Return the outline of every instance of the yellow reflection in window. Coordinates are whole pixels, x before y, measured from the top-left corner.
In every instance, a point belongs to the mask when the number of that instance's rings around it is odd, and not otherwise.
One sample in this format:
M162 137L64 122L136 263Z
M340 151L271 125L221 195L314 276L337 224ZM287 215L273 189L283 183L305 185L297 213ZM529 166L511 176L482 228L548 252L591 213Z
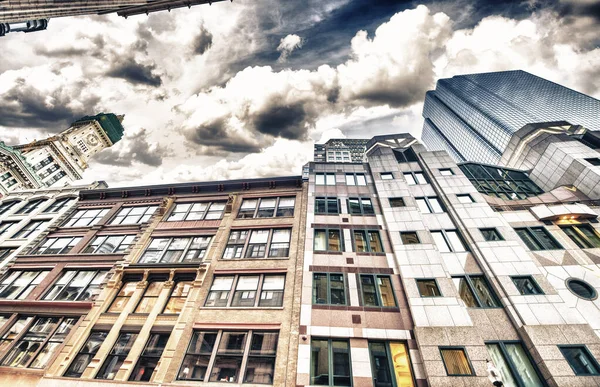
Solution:
M390 346L393 363L394 371L398 387L414 387L409 358L406 345L402 343L390 343Z

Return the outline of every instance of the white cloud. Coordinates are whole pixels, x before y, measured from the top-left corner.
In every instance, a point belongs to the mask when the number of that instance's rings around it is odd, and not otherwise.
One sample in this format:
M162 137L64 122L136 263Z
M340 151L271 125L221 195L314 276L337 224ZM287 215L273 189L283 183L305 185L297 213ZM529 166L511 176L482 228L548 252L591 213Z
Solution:
M280 43L276 50L281 53L278 62L286 62L289 55L296 49L301 48L303 43L303 39L299 36L295 34L289 34L280 40Z

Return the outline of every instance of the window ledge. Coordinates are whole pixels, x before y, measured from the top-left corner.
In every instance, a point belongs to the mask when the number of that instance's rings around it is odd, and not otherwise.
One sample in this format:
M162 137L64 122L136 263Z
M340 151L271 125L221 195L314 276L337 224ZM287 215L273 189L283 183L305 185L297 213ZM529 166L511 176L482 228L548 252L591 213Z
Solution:
M291 258L289 257L267 257L263 258L220 258L219 261L226 261L224 262L231 261L235 261L233 262L242 261L257 261L276 260L274 261L281 260L287 260Z
M344 252L338 251L313 251L314 254L332 255L343 255Z
M48 307L57 308L78 309L84 308L87 309L91 309L93 305L93 301L62 301L40 300L28 300L0 300L0 306L13 306L43 307L47 308Z
M204 306L199 309L204 310L246 310L250 311L259 310L282 310L284 309L283 305L282 307L212 307Z

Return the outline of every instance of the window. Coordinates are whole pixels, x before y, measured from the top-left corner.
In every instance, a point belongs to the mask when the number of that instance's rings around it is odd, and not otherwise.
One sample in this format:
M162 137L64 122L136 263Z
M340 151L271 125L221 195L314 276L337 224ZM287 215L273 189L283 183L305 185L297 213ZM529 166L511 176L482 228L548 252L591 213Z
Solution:
M81 209L77 210L66 222L63 226L66 227L85 227L94 225L100 221L109 211L109 208L103 209L89 209L85 210Z
M415 198L417 204L422 214L435 213L441 213L445 212L438 198L436 197L423 197L419 198Z
M16 225L20 222L18 221L4 221L0 223L0 235L4 235L5 234L9 231Z
M42 369L46 367L53 356L58 350L66 339L70 331L79 318L55 317L37 317L32 324L25 328L25 324L20 325L18 329L24 333L15 343L7 354L3 359L0 365L9 367ZM32 317L27 317L25 321L29 322ZM15 341L16 335L15 335L11 341Z
M123 311L129 300L135 291L137 286L138 282L128 281L124 283L119 292L106 312L115 313L119 313Z
M403 198L389 198L389 200L390 206L394 208L399 207L404 207L406 206L405 202Z
M544 294L534 279L530 276L515 276L511 278L516 287L519 291L521 295L535 295Z
M417 232L400 232L401 239L403 245L417 244L421 243L419 238Z
M454 173L451 168L448 168L444 169L439 169L440 175L443 176L450 176L454 175Z
M121 208L114 219L109 223L112 225L118 225L135 224L144 223L148 222L151 217L159 206L137 206L135 207L127 207Z
M404 177L408 184L409 185L419 185L428 184L428 182L425 176L422 172L405 172L407 173L403 173Z
M600 367L595 359L585 345L574 345L572 346L558 346L561 352L569 364L576 376L600 375Z
M61 276L52 286L43 298L44 300L63 301L78 301L95 300L101 290L100 286L104 279L108 271L88 270L66 270Z
M584 160L591 164L591 165L596 166L600 166L600 159L598 158L585 158Z
M503 241L504 239L498 231L494 228L483 228L485 229L480 229L485 241Z
M471 195L469 194L457 194L456 196L459 202L463 204L468 204L473 203L475 202Z
M416 154L413 150L409 148L404 148L406 149L395 149L393 150L396 158L399 163L412 162L417 162L418 160Z
M283 297L285 281L285 275L239 275L237 276L215 276L215 277L206 301L204 306L211 307L281 307L283 304Z
M38 171L39 170L45 166L48 165L54 160L52 156L49 156L43 159L39 162L34 165L33 166L34 171Z
M314 236L314 251L317 252L321 251L334 252L339 252L343 251L343 240L341 237L341 231L338 229L315 229Z
M39 176L43 179L45 179L58 170L59 170L59 166L57 164L53 164L47 168L39 173ZM53 182L49 184L51 184L55 181L51 181Z
M362 230L353 230L354 244L354 251L358 253L366 252L373 253L382 253L384 252L380 236L378 231Z
M416 279L417 286L421 297L440 297L442 296L437 283L436 279Z
M335 177L335 173L316 173L315 176L315 184L318 185L323 185L332 186L336 185Z
M443 362L448 376L467 376L474 375L473 370L467 356L464 348L448 348L440 347L440 351Z
M102 331L92 331L90 335L69 367L64 375L66 377L75 377L79 379L91 361L98 351L100 347L106 339L108 335L108 332Z
M578 247L583 249L588 248L596 248L600 247L600 238L593 227L589 225L573 225L560 227Z
M128 381L142 381L149 382L158 364L169 338L170 333L151 333L144 349L141 354L133 371Z
M56 200L48 207L42 212L45 213L55 213L59 212L63 209L70 205L70 203L76 200L76 199L71 197L67 197L65 198L61 198Z
M396 307L396 302L392 286L390 277L383 275L372 275L360 274L360 283L362 299L362 306L387 307Z
M490 308L501 307L501 305L492 289L483 275L466 275L464 276L457 276L452 278L460 297L467 307L480 308Z
M271 197L273 198L250 199L244 199L238 213L238 218L258 218L281 217L291 217L294 215L295 197Z
M173 210L167 219L167 221L182 221L205 220L210 220L221 219L227 202L201 202L199 203L180 203L176 204Z
M120 334L97 374L95 379L113 380L115 377L121 366L127 357L138 335L137 333L121 332Z
M395 342L378 342L369 341L369 352L374 376L373 381L373 387L390 387L394 386L407 387L414 387L414 386L407 345L403 343Z
M0 282L0 299L6 299L10 300L21 299L25 299L31 292L45 277L48 273L48 271L9 271Z
M593 287L585 281L574 278L570 278L566 280L567 288L573 293L580 298L588 300L592 300L597 298L597 293L594 287Z
M16 338L18 338L21 333L25 331L31 321L33 320L33 316L19 316L17 320L0 339L0 351L3 351L10 347Z
M315 200L315 214L340 214L340 209L339 200L335 197L316 197Z
M70 252L76 244L81 241L82 237L62 237L60 238L48 238L41 244L33 250L32 250L31 254L39 255L40 254L66 254Z
M193 281L178 281L175 285L167 303L162 313L169 314L177 314L181 312L186 301L187 297L193 286Z
M462 241L462 239L456 230L440 230L438 231L431 231L431 234L437 247L439 251L443 253L448 252L463 252L468 251Z
M36 199L38 200L33 200L28 202L23 206L16 211L16 214L29 214L36 210L40 205L46 201L46 199Z
M85 153L89 152L88 151L88 149L84 141L83 140L79 140L78 139L77 144L81 150Z
M385 173L381 173L381 176L380 174L382 180L393 180L393 174L390 172L383 172Z
M237 230L231 231L228 242L223 255L222 259L241 259L242 257L256 259L268 257L273 258L281 258L288 257L289 253L291 234L291 229L257 229L253 230Z
M348 208L348 213L354 215L374 215L375 213L371 199L365 198L350 198L347 200Z
M239 331L235 332L223 331L194 331L178 375L177 380L189 380L218 382L241 383L268 384L273 384L278 337L278 332L260 331ZM246 364L245 370L242 370L242 364ZM209 364L212 364L212 369L209 369ZM246 345L249 339L250 345Z
M66 176L66 172L62 171L60 171L58 172L48 180L47 179L46 184L50 186L58 181L63 177Z
M550 234L544 227L535 227L533 228L519 228L515 229L515 230L519 236L529 249L534 251L539 250L543 250L562 249L562 247Z
M348 340L323 339L312 338L311 343L311 368L310 385L340 386L352 386L350 354L350 346Z
M132 245L136 235L108 235L106 236L98 236L84 249L82 253L87 254L108 254L117 253L115 254L123 253Z
M15 200L17 201L11 201L2 203L0 206L0 215L2 215L6 213L17 204L21 202L22 201Z
M133 313L150 313L155 305L162 290L164 285L164 281L149 281L149 283L145 290L143 295Z
M313 304L342 305L347 305L345 279L345 275L340 273L313 273Z
M211 236L202 236L198 237L152 238L151 242L144 252L138 263L141 264L156 264L179 263L197 263L202 262L212 238Z
M7 258L15 251L16 251L16 248L0 248L0 262Z
M32 220L25 226L14 234L10 239L24 239L42 230L45 225L49 223L49 221L43 220Z
M496 342L494 343L486 343L486 348L495 367L499 372L505 386L542 386L543 384L537 371L525 349L519 342Z
M346 179L346 184L352 186L366 186L366 179L364 174L360 173L348 173L345 175Z

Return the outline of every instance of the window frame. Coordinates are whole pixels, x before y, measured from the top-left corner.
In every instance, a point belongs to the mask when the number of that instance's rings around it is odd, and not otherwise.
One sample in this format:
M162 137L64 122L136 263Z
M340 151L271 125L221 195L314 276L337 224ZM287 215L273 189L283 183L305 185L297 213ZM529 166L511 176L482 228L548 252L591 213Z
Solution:
M512 345L517 344L521 346L527 358L535 372L540 381L544 382L545 380L539 369L537 365L522 341L516 340L493 340L489 341L483 341L489 356L489 350L487 349L487 345L498 345L498 346L503 357L508 366L508 370L515 380L519 387L523 387L526 386L518 372L515 372L518 368L514 362L510 354L506 348L506 344ZM489 360L498 368L496 364L493 363L493 359Z
M26 224L14 233L12 235L9 239L25 239L29 238L32 234L43 231L42 228L46 225L50 223L50 220L42 219L35 219L31 220ZM34 224L33 228L29 227Z
M366 174L361 172L348 172L346 173L345 174L345 182L347 186L368 186L368 183L366 178ZM364 184L359 184L359 179L361 176L364 180ZM353 181L353 184L349 184L349 182L352 183Z
M571 344L567 345L557 345L560 351L565 360L569 365L576 377L577 376L596 376L600 375L600 365L591 352L587 347L587 345L583 344ZM563 349L573 349L575 348L579 349L584 352L588 359L585 359L591 362L593 366L599 371L595 373L590 373L584 374L578 373L572 365L568 358L565 355Z
M348 197L346 200L347 207L349 216L350 215L359 216L376 216L375 207L371 198L355 197ZM359 211L357 212L351 212L350 208L350 200L357 200L358 202L358 207ZM370 212L365 212L365 205L362 201L369 201L372 209L372 213Z
M206 308L216 308L239 309L254 309L258 308L277 309L282 309L284 304L286 280L286 273L271 273L249 274L238 274L214 275L207 295L203 307ZM263 291L267 292L271 289L264 289L265 279L267 277L283 277L283 286L281 289L281 306L270 306L260 305L260 301L262 300ZM237 292L244 292L244 290L236 290L241 277L259 277L255 290L247 290L245 291L255 292L253 304L252 306L233 306L236 291ZM212 287L215 279L221 277L234 277L227 295L227 301L225 306L207 305L212 292Z
M438 214L445 213L447 212L445 207L443 203L439 198L438 196L426 196L422 197L415 197L415 202L417 202L417 200L422 200L425 202L425 206L428 208L429 212L423 212L423 209L417 204L417 206L422 214ZM438 206L441 208L441 212L439 211L434 211L434 207L431 203L434 201L437 202Z
M403 197L392 197L387 199L390 205L390 208L401 208L406 207L406 202ZM393 201L398 202L399 202L403 205L395 205L394 206Z
M67 268L62 271L60 276L49 286L47 288L40 300L49 301L65 301L69 302L84 301L88 301L93 302L102 290L102 284L105 281L110 269L71 269ZM57 300L57 298L74 280L80 272L88 272L93 270L94 274L84 287L83 286L78 296L75 300ZM94 298L94 296L84 299L79 299L94 285L93 283L100 274L101 276L103 272L104 274L101 281L97 284L98 293ZM74 270L75 274L63 285L56 284L66 273ZM52 299L46 299L56 286L64 286Z
M148 243L145 247L141 255L135 264L138 265L152 265L156 266L163 265L187 265L185 264L195 265L202 264L214 239L214 235L187 235L185 236L181 236L151 237ZM180 249L169 249L175 239L188 239L183 249L181 249L181 254L177 262L168 261L163 263L162 259L166 256L169 251L180 251ZM156 262L143 262L144 257L153 242L159 239L166 239L167 242L162 250L154 249L149 251L158 251L159 253L156 258ZM195 238L210 238L205 248L200 248L196 249L192 246ZM191 251L197 251L196 257L189 261L183 262L187 255Z
M149 315L156 306L161 294L165 287L165 283L167 282L167 278L149 278L142 294L139 298L135 306L131 312L132 315ZM154 299L148 311L137 311L140 307L144 308L148 306L143 304L146 299ZM159 287L157 291L156 295L147 295L148 291L149 291L152 284L159 284ZM164 305L161 309L164 309Z
M5 214L15 207L15 205L16 205L23 202L23 200L13 199L14 200L9 200L5 201L0 204L0 215L4 215Z
M296 198L295 194L290 196L254 197L243 198L243 199L237 214L236 219L256 219L287 218L292 218L295 216L296 202ZM292 207L292 215L278 215L278 211L280 210L280 206L282 199L294 199L294 206ZM272 200L275 199L275 205L271 208L273 208L273 216L259 216L259 212L261 209L261 205L264 200ZM239 216L242 214L241 211L245 200L255 200L256 202L252 216ZM289 206L285 206L282 208L291 208Z
M468 204L475 203L475 201L471 194L467 193L463 194L456 194L457 199L459 203L464 204ZM460 200L463 198L468 199L468 201L466 201Z
M398 302L392 280L392 275L384 274L358 273L358 282L357 286L359 291L359 301L361 306L367 308L381 308L385 309L392 308L398 308ZM373 284L375 289L377 300L378 305L366 305L362 280L363 275L365 277L372 277L374 280ZM390 306L383 306L383 299L381 295L380 287L378 281L379 277L384 277L389 279L391 291L393 297L394 305Z
M42 198L39 198L31 200L27 200L26 204L18 209L14 214L17 215L27 215L32 213L38 209L42 204L43 203L48 201L48 199Z
M292 227L268 227L266 228L250 228L230 229L228 238L220 258L222 260L253 260L276 259L289 259L291 253ZM267 231L268 233L267 239L265 243L265 250L262 257L253 257L247 255L251 252L250 245L262 245L262 243L250 243L251 238L254 231ZM270 255L273 249L273 245L278 243L288 243L288 251L286 256L276 256ZM289 232L289 242L273 242L274 232L279 230L285 230ZM237 239L237 243L230 243L231 235L235 232L247 232L246 237L241 244ZM233 256L229 258L225 258L226 253L230 247L233 248ZM238 247L241 247L240 256L236 257L236 252Z
M68 196L66 197L62 197L57 199L51 204L42 211L42 213L46 214L47 213L58 213L64 209L66 207L72 202L76 201L77 199L76 197Z
M132 371L129 376L127 380L136 382L150 382L155 372L159 362L165 350L169 340L172 332L150 332L150 334L146 341L145 345L142 351L139 355L136 361ZM133 379L136 370L138 366L144 360L149 360L154 359L156 364L152 371L148 380L137 380ZM167 338L163 346L158 355L154 354L149 355L145 353L152 340L156 335L161 336L166 336Z
M315 172L315 185L320 186L335 186L336 182L335 173L317 172ZM323 184L319 184L317 180L318 175L319 176L323 176ZM330 178L333 178L333 184L331 184Z
M20 223L20 221L10 220L4 220L0 222L0 236L4 235L12 231L13 231L14 227Z
M435 298L444 297L439 286L437 279L432 277L433 278L415 278L415 282L417 286L417 288L419 292L420 298ZM434 284L437 291L438 295L423 295L419 286L420 281L421 282L425 282L428 281L433 281Z
M467 274L452 276L451 277L452 280L457 279L465 279L469 290L473 297L475 301L478 305L473 307L465 304L465 308L490 309L495 309L504 307L502 303L495 290L491 286L490 282L482 272L481 274ZM474 291L475 287L472 280L472 277L482 278L491 294L493 299L497 306L486 306L479 297L479 295ZM465 302L460 295L460 289L455 285L457 292L458 297L461 301Z
M403 175L404 179L409 186L416 185L423 185L430 184L429 180L423 172L424 171L409 171L407 172L403 172ZM406 176L410 175L411 181ZM424 182L419 182L422 181L418 178L421 177ZM412 180L415 183L411 183Z
M401 240L402 245L405 246L415 245L422 244L421 239L417 231L402 231L400 232L399 232ZM416 238L416 243L405 243L404 236L409 235L414 235Z
M124 254L134 243L137 234L110 234L106 235L96 235L85 247L81 252L81 254ZM98 252L102 246L106 243L109 238L113 238L115 237L122 237L121 242L113 248L111 252ZM103 237L104 239L102 242L94 247L94 244ZM133 236L130 243L125 243L128 237ZM120 250L122 246L128 246L120 252L117 250Z
M562 232L574 243L581 249L600 248L600 236L597 230L592 225L583 223L579 224L561 225L559 226ZM593 233L598 240L595 243L590 240L589 236L584 234L580 229L586 229ZM567 228L573 231L584 243L573 238L570 234L565 231Z
M139 336L140 331L120 330L117 338L106 355L101 363L99 363L99 367L93 379L96 380L114 380L118 371L123 365L126 359L129 355L135 343ZM117 357L121 362L121 363L116 370L114 377L112 379L108 378L104 378L100 377L102 372L107 370L103 369L106 364L108 366L114 357ZM120 344L119 340L122 335L133 335L133 337L128 340L125 348L127 352L123 353L124 352L113 354L112 352L119 347L116 346Z
M338 272L312 272L312 305L318 305L341 306L349 306L349 301L347 276L346 273ZM339 304L330 302L332 298L331 296L332 292L331 281L331 275L340 275L342 278L342 284L344 291L344 302ZM315 289L315 275L326 275L326 286L327 298L325 303L318 303L316 298Z
M536 251L559 250L564 250L564 248L548 230L543 226L536 226L532 227L521 227L513 228L519 237L519 240L531 251ZM544 233L546 237L552 241L556 246L555 248L548 249L544 247L545 242L541 242L533 230L535 229L540 230ZM540 248L533 249L522 237L519 231L525 231L531 240L532 239Z
M141 278L129 278L122 281L122 285L104 311L104 313L110 313L119 314L123 312L126 308L131 300L132 297L141 281ZM123 305L120 310L113 311L111 310L116 303L119 298L128 300ZM120 296L121 292L127 288L128 284L132 284L134 288L132 292L128 295Z
M479 230L484 238L485 242L494 242L505 241L505 239L501 233L494 227L489 227L485 228L479 228ZM485 233L486 232L490 232L494 234L499 239L488 239Z
M38 273L31 280L31 281L24 286L23 285L23 289L18 292L18 295L13 298L8 298L0 297L0 299L13 300L25 300L39 284L43 281L50 271L51 270L28 270L18 269L16 270L8 270L0 279L0 295L8 288L14 285L17 280L25 273ZM17 272L21 273L14 278L11 283L5 286L4 281L10 278L13 273ZM41 276L43 277L36 284L36 280ZM21 296L26 292L25 297L21 298ZM31 290L27 290L32 286Z
M391 378L389 385L392 387L397 387L399 382L395 370L395 366L393 354L391 347L392 344L398 344L404 346L407 362L408 360L408 372L411 378L411 386L416 387L415 375L410 354L410 350L407 341L397 340L368 339L369 363L372 371L372 380L374 387L376 382L375 359L373 349L374 345L380 344L384 346L386 355L389 374Z
M459 230L457 229L442 229L438 230L429 230L432 235L433 243L436 247L440 253L444 254L445 253L461 253L470 252L469 247L466 243ZM460 251L455 251L455 247L452 243L447 234L449 232L455 232L457 236L461 243L464 250ZM449 251L440 251L438 246L433 235L435 233L440 233L444 240Z
M61 225L61 227L69 228L84 227L90 227L97 224L106 217L109 213L111 209L110 207L88 208L82 207L78 207ZM99 211L97 215L90 217L85 216L90 212L94 211ZM83 219L88 219L85 225L74 225ZM79 213L81 215L76 217Z
M159 206L158 204L154 205L128 206L122 206L111 218L107 223L107 225L137 225L147 223L151 220L153 216L157 213ZM132 211L139 208L145 208L144 213L137 215L131 215ZM125 223L128 218L133 216L137 216L137 221L133 222L134 223L129 222ZM146 216L148 220L142 221ZM122 218L121 220L117 222L118 218ZM125 213L123 212L128 211Z
M0 262L4 261L6 259L15 252L18 248L19 247L1 247L0 250Z
M349 339L325 337L311 337L310 344L310 358L309 365L310 369L309 378L309 384L313 386L315 375L313 375L313 341L327 341L328 371L328 386L343 386L334 384L334 362L333 341L347 343L348 354L347 361L349 373L348 377L350 382L350 385L342 385L345 387L353 387L352 357L351 354L352 349Z
M536 295L543 295L545 294L535 279L530 275L516 275L514 276L510 276L511 279L513 283L519 292L521 296ZM535 293L525 293L521 292L521 291L515 280L529 280L535 290Z
M176 202L167 215L163 218L165 222L178 222L193 221L214 220L218 220L222 219L225 212L226 205L227 201L219 200L212 201L204 201L182 202ZM199 219L187 219L191 213L197 213L200 211L192 211L193 207L197 204L207 204L206 208L203 210L202 215ZM211 211L211 209L214 204L223 204L223 208L220 212L220 217L213 219L208 219L206 218L209 213L219 211ZM176 212L178 205L189 205L189 208L185 211ZM182 213L184 214L182 219L177 219L173 220L171 219L173 215L178 213Z
M66 370L61 376L71 378L80 378L87 367L91 362L94 356L96 355L102 344L97 347L95 351L87 352L89 351L83 352L82 350L87 348L88 342L94 333L100 334L105 333L104 341L110 332L109 330L98 330L92 329L83 344L79 349L77 353L73 358ZM74 366L75 361L80 355L88 356L89 360L87 364L84 368L84 370L81 374L75 375L74 373L70 372Z
M439 351L444 367L447 376L458 377L477 376L475 372L472 364L468 355L466 348L463 346L438 346ZM468 365L471 372L470 374L451 374L449 373L443 353L444 350L461 350L466 360Z
M166 312L168 306L172 299L183 299L182 307L181 305L182 310L191 292L194 288L195 279L191 276L183 276L180 278L176 278L169 294L167 301L162 309L161 314L170 315L178 315L182 311L170 312ZM179 284L190 284L189 289L185 295L181 295L175 296L173 295L176 289Z
M343 253L345 250L344 238L343 229L339 228L331 228L327 227L325 228L317 228L313 229L313 252L320 253ZM337 231L340 236L340 250L330 250L328 249L330 245L329 240L329 231ZM325 232L325 244L327 248L326 250L316 250L315 246L316 244L316 239L314 236L316 235L317 231L321 231Z
M440 168L438 170L441 176L451 176L455 175L454 171L450 168Z
M351 229L352 244L353 252L360 254L372 254L385 255L386 253L381 235L379 230L369 229ZM367 251L361 252L357 252L355 233L362 233L366 244ZM382 251L373 251L373 247L371 246L371 242L370 237L372 233L376 233L378 239L381 247Z
M342 213L341 210L341 203L339 198L337 197L317 196L319 197L315 197L314 212L317 215L338 215ZM325 212L322 212L318 211L319 206L317 204L318 199L319 200L324 200ZM336 203L336 207L337 211L335 212L330 212L330 201L333 201L334 199Z
M48 237L35 246L35 248L28 254L35 255L60 255L69 254L77 244L83 240L83 236L66 236L62 237L58 236L56 237ZM47 252L53 245L62 239L64 240L68 239L70 241L64 247L60 249L57 253ZM44 246L49 240L54 240L51 244L46 247L43 251L41 250Z
M380 175L380 179L384 181L391 180L395 179L394 178L394 174L391 172L381 172Z

